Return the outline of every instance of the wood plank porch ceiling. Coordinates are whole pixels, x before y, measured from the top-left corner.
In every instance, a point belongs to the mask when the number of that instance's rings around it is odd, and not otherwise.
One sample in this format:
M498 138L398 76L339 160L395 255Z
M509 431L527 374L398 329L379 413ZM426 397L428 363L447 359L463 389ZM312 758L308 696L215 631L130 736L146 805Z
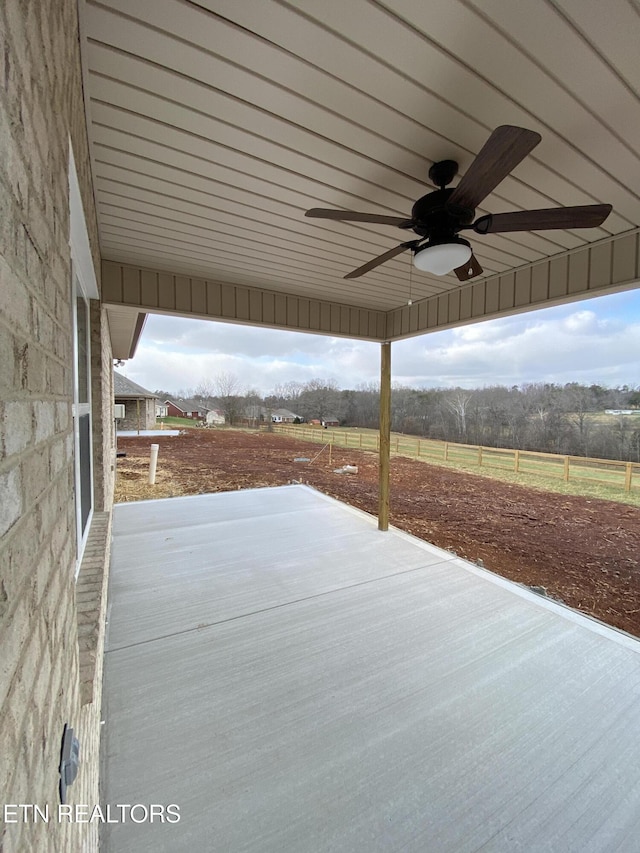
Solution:
M308 330L359 337L392 339L557 302L636 286L639 276L640 140L640 11L626 0L524 0L516 5L499 0L314 0L239 2L232 0L113 0L81 3L87 107L102 257L109 262L103 299L124 308L178 312L174 307L140 303L122 288L123 270L151 271L168 276L176 287L197 281L234 296L234 304L283 299L291 308L280 323L272 313L218 318L304 330L305 304L330 321ZM541 132L542 142L486 200L476 214L608 201L614 210L601 228L476 236L471 241L486 275L462 287L454 276L435 277L412 270L409 252L358 279L344 281L344 274L408 237L396 228L305 219L304 210L317 205L407 216L415 199L431 190L426 173L434 160L456 158L462 175L495 126L509 122ZM195 316L216 316L206 311L185 310Z

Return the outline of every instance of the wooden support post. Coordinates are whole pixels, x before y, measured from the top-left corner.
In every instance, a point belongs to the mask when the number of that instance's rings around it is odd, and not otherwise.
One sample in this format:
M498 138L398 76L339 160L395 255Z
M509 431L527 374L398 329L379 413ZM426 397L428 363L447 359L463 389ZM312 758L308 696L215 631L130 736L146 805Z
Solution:
M625 478L625 484L624 489L627 494L631 492L632 481L633 467L631 461L626 463Z
M520 452L517 448L514 453L514 469L516 473L519 473L520 461Z
M390 432L391 410L391 342L383 342L381 346L381 372L380 395L379 432L380 441L379 456L379 493L378 530L387 531L389 524L390 461Z
M564 467L563 478L565 482L569 482L570 471L570 467L569 469L570 463L569 456L564 456Z

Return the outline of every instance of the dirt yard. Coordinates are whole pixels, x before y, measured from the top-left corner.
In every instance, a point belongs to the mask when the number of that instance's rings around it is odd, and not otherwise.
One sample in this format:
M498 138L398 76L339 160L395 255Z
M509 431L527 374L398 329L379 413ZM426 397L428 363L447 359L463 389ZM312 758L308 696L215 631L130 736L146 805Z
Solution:
M493 480L483 476L458 472L402 457L391 458L391 524L519 583L544 588L547 595L634 635L640 636L640 509L622 503L555 494ZM378 469L376 454L333 447L331 464L326 449L316 458L321 445L304 443L281 435L238 431L193 429L177 437L119 438L118 445L128 456L118 461L117 501L134 500L305 482L330 496L377 515ZM157 485L146 486L151 441L160 444ZM333 470L347 464L358 465L358 474L336 474ZM294 461L303 456L312 462Z

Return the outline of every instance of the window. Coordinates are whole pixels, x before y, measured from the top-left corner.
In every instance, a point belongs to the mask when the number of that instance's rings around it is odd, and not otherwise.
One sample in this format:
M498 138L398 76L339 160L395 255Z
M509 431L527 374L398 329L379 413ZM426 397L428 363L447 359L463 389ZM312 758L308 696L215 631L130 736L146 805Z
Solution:
M70 217L70 244L72 264L72 297L73 365L74 385L72 406L75 474L75 493L77 532L77 553L76 576L79 568L90 526L93 509L93 459L91 402L90 299L98 299L99 295L71 142L69 142L69 195Z
M74 270L73 282L74 310L74 379L73 424L75 467L76 507L78 553L78 567L83 552L90 523L93 507L93 480L91 398L90 378L91 374L90 351L90 316L89 301L83 290L80 280Z

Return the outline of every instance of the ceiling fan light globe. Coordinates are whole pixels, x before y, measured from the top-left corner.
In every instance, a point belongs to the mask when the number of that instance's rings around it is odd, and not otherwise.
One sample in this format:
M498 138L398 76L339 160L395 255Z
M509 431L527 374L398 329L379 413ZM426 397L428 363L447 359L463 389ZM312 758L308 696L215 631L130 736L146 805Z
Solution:
M454 242L440 243L426 246L415 253L413 261L414 265L418 270L436 275L445 275L469 262L472 255L472 249L466 241L458 240Z

